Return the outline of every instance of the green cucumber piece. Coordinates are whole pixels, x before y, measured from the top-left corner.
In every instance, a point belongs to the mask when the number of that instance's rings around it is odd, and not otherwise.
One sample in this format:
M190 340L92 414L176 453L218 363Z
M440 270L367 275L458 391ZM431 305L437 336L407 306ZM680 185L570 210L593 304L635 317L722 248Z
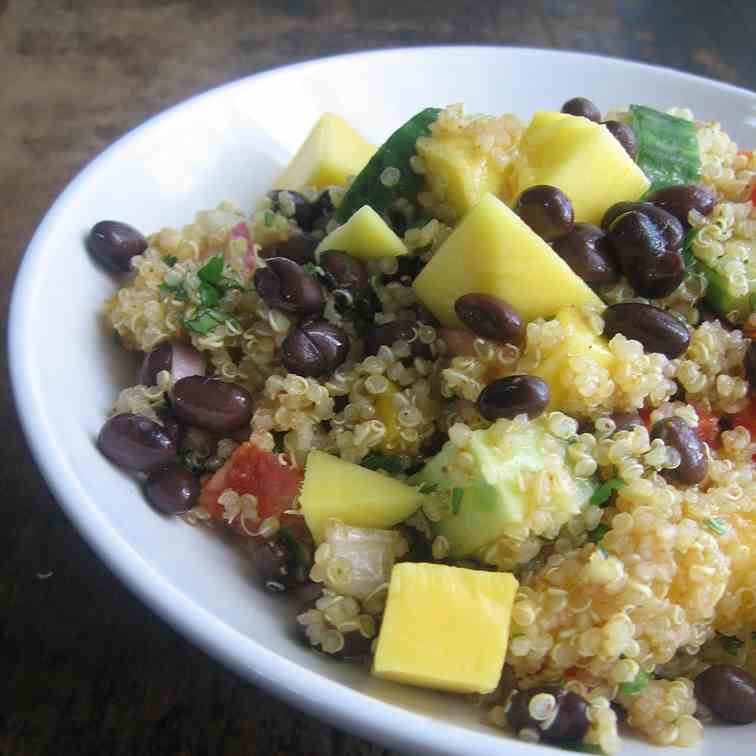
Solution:
M742 323L748 318L756 303L756 295L752 293L741 295L735 295L729 291L727 281L721 274L699 260L696 264L706 277L707 285L705 300L709 306L722 316L734 323Z
M700 177L701 161L697 137L692 122L666 114L649 107L637 105L630 105L630 123L638 141L638 152L636 161L652 183L652 191L670 185L697 183Z
M384 215L396 200L403 198L413 203L418 193L422 190L424 183L423 177L415 173L410 166L410 159L416 152L416 141L421 136L426 136L430 134L429 126L436 120L440 112L439 108L426 108L404 124L388 138L357 176L345 194L336 213L336 219L343 224L362 206L369 205L380 215ZM381 175L387 167L398 168L401 174L399 181L393 186L386 186L381 181Z

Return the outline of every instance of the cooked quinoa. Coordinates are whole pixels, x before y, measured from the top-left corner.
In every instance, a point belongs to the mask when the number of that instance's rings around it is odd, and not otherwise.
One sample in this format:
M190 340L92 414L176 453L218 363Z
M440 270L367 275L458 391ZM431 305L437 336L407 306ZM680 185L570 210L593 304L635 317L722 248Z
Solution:
M515 115L469 116L459 104L442 110L412 147L407 165L386 165L377 177L383 191L399 193L407 180L420 183L414 198L398 194L381 216L407 250L404 256L372 256L359 263L370 293L333 282L325 257L313 249L345 224L338 209L352 191L348 185L270 192L249 212L224 202L181 229L160 229L130 261L131 273L104 306L104 321L125 349L149 354L176 341L190 346L208 376L236 387L235 402L250 403L243 428L219 429L182 420L175 357L146 382L122 389L111 417L137 416L167 433L171 422L184 426L176 443L181 463L202 488L182 512L190 523L225 525L258 545L255 558L278 591L306 578L313 597L297 620L307 643L328 655L365 658L375 651L394 561L436 562L514 574L519 583L513 605L502 685L479 701L486 722L510 730L514 696L544 685L529 707L536 724L519 729L521 738L548 740L555 702L550 689L577 694L587 707L583 742L611 755L619 750L621 727L633 729L658 745L694 746L713 712L693 689L697 674L716 665L733 665L756 675L756 441L756 409L753 401L756 268L756 156L738 147L718 123L696 121L688 110L668 111L689 127L700 159L697 185L713 199L707 213L693 207L683 220L687 272L670 293L644 297L625 268L573 308L572 320L546 313L523 322L521 340L489 339L464 322L444 326L413 284L462 222L455 175L437 168L453 148L498 187L499 198L517 207L517 170L528 148L526 127ZM424 504L389 530L330 522L325 541L312 540L297 495L313 449L419 488ZM502 458L515 458L525 433L537 430L540 465L519 472L514 485L527 510L463 553L444 523L458 515L464 490L477 471L481 432ZM295 262L316 283L322 299L316 326L344 341L340 360L321 373L294 370L290 345L312 321L258 283L292 243L309 245L310 262ZM627 306L655 307L687 334L682 350L653 351L627 331L610 333L610 309ZM551 402L510 415L491 415L491 388L523 375L548 387ZM446 485L428 485L421 470L441 452ZM695 465L676 439L693 436L702 451ZM258 477L276 467L276 506ZM608 114L611 120L632 125L634 111L622 108ZM719 312L711 288L714 274L727 293Z

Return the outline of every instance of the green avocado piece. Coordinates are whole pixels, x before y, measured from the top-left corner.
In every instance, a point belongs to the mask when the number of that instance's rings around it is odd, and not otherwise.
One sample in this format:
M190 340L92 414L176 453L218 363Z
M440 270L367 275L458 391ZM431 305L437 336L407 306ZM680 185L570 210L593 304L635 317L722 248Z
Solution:
M525 522L536 505L531 487L522 482L543 470L548 458L553 466L551 477L560 480L561 489L552 491L548 507L560 524L579 512L588 502L596 486L595 481L575 477L566 459L567 443L547 432L543 418L530 422L507 442L501 443L495 428L473 431L468 450L475 461L471 471L461 480L450 474L450 459L458 450L449 442L415 477L416 481L436 486L436 490L447 491L462 489L462 497L449 515L433 525L435 534L444 536L449 540L452 558L466 558L503 535L510 524Z
M437 119L441 109L432 107L425 109L414 116L391 135L388 139L376 152L364 168L356 177L345 194L336 213L336 219L343 224L359 209L366 204L371 206L379 215L383 215L398 199L403 198L413 203L418 193L422 190L424 183L423 177L415 173L410 166L410 159L416 152L415 144L418 138L430 134L429 126ZM388 166L400 169L400 180L393 186L386 186L381 181L381 175Z

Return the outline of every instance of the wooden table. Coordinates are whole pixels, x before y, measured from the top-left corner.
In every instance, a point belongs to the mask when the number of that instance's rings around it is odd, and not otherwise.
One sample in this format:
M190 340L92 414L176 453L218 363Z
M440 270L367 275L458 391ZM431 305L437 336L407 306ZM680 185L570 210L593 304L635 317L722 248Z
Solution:
M74 173L105 146L154 113L214 85L295 60L360 49L413 44L470 42L516 44L593 51L677 67L755 89L754 36L756 4L743 2L698 3L640 0L578 2L569 0L420 2L412 0L261 0L249 3L243 0L0 0L0 296L7 307L12 280L23 249L46 208ZM184 640L127 592L95 557L63 516L37 473L19 431L6 377L3 373L2 424L4 435L0 482L4 494L0 532L0 756L162 754L173 756L348 756L389 753L309 718L236 677Z

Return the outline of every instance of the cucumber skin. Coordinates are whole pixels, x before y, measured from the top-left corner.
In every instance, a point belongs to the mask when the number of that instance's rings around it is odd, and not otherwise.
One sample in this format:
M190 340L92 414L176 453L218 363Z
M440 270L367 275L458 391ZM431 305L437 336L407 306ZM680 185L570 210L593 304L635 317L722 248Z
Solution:
M636 161L652 183L651 191L671 185L696 183L700 179L701 163L697 137L692 123L644 106L630 105L631 125L638 140L638 152Z
M436 120L441 110L432 107L422 110L394 132L378 150L355 179L345 194L336 213L336 219L341 223L345 222L359 209L368 203L378 214L383 215L397 199L404 198L413 202L424 185L423 177L414 173L410 166L409 159L416 153L415 144L418 138L430 134L429 126ZM395 186L387 187L380 182L381 174L386 167L397 167L401 172L400 180Z

